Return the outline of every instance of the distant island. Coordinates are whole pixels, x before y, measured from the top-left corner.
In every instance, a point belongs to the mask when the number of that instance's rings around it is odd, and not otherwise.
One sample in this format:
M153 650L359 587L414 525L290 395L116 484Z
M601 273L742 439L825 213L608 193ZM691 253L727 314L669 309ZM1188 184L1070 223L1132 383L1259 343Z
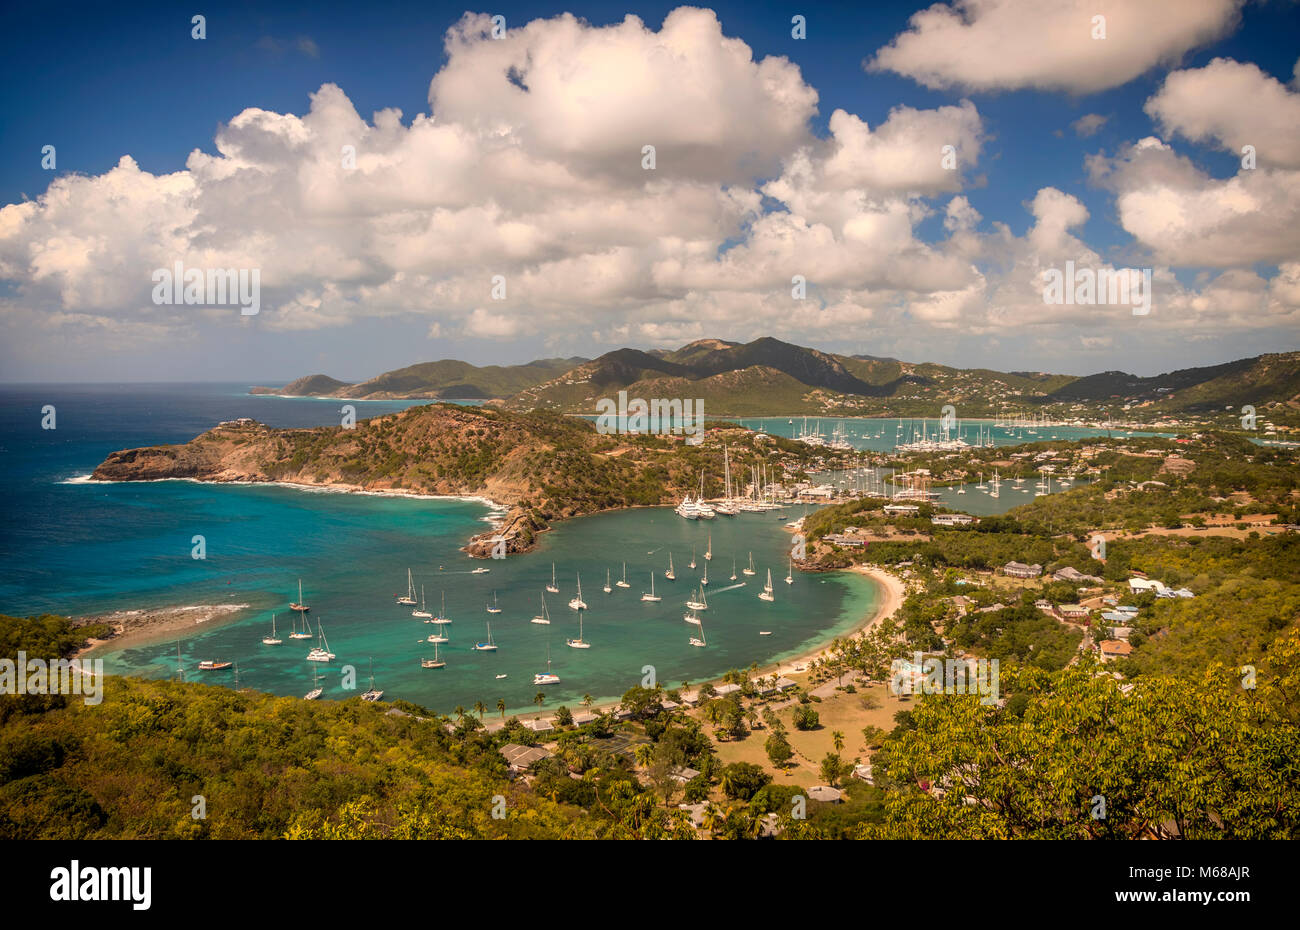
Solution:
M960 418L1023 414L1073 420L1158 423L1161 419L1230 428L1247 404L1277 425L1300 426L1300 352L1271 354L1147 377L1112 371L1086 376L957 368L863 355L845 356L794 345L769 337L743 344L706 338L674 350L617 349L595 358L544 359L514 366L480 366L449 360L412 365L352 385L320 373L301 377L282 388L253 387L250 393L359 399L485 399L515 411L543 410L592 415L598 401L624 390L636 398L700 398L715 416L807 415L814 416L938 416L943 405L952 404Z

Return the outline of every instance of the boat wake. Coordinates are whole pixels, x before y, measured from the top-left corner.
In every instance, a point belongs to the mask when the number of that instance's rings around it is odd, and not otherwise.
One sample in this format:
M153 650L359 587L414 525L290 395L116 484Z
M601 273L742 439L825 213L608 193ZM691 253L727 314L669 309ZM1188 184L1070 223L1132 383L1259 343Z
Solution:
M741 582L712 591L709 593L717 594L746 586L746 582Z

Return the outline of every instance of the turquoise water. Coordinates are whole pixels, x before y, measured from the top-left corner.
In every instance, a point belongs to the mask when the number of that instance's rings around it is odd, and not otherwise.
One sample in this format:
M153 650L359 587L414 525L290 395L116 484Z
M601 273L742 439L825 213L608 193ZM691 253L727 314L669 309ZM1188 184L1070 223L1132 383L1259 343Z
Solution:
M1014 508L1033 501L1037 490L1037 477L1027 477L1018 485L1011 479L1002 479L998 497L993 497L988 483L991 473L985 473L986 489L980 490L977 479L964 483L965 493L961 493L960 486L932 486L936 496L933 501L935 505L977 516L1001 515ZM873 490L879 486L872 475L884 478L886 491L897 489L887 481L893 469L864 469L836 470L812 475L812 482L819 485L831 485L842 491ZM1056 478L1052 478L1049 494L1057 494L1090 484L1090 479L1074 477L1071 484L1063 484ZM800 515L812 507L807 505L800 505L791 512Z
M484 527L489 508L480 503L187 482L93 483L83 479L109 451L146 444L185 441L221 419L252 415L276 427L337 423L336 401L249 396L233 385L115 385L0 389L0 446L6 466L0 480L8 505L0 518L0 612L25 616L46 611L76 615L149 606L248 604L235 620L185 635L102 653L108 671L165 677L176 674L178 640L187 678L233 685L232 672L198 672L200 659L232 660L238 664L241 686L298 697L311 688L313 667L321 673L326 698L343 698L367 687L370 661L387 699L404 698L443 712L503 698L514 712L533 709L532 674L545 670L548 644L560 684L544 688L546 706L616 698L655 668L656 679L669 685L715 677L729 669L792 655L854 625L875 606L876 586L862 575L796 575L794 585L783 584L789 538L775 512L693 523L662 507L597 515L561 524L531 554L488 562L469 560L458 548ZM409 566L434 608L445 592L451 642L440 648L446 669L421 669L434 647L423 640L433 629L393 602L404 589ZM287 638L299 576L314 624L320 620L336 660L325 667L305 661L311 642ZM713 538L708 611L703 612L707 649L690 647L683 604L703 568L709 533ZM571 650L564 641L578 634L577 613L566 607L580 570L588 605L583 621L588 650ZM552 626L531 624L555 561L561 595L547 595ZM743 567L751 550L761 573L729 592L732 556ZM626 558L631 589L602 593L606 567L617 576ZM355 402L359 418L410 406L410 402ZM767 605L756 597L767 568L773 568L777 602ZM474 652L490 618L500 651ZM39 429L44 404L58 407L58 429ZM653 568L661 604L639 601ZM343 691L340 671L348 664L357 672L357 691ZM275 611L283 645L264 646ZM205 537L206 559L192 559L193 536ZM495 590L503 613L490 617L483 608ZM662 579L671 551L679 580ZM698 568L688 569L694 545Z
M892 451L899 443L909 441L923 430L933 439L940 430L939 419L902 418L810 418L806 419L808 432L815 432L819 427L822 435L829 440L836 427L842 425L845 438L854 448L876 451ZM982 441L992 441L995 446L1002 446L1058 440L1067 441L1108 435L1120 438L1131 436L1171 436L1175 434L1100 429L1088 427L1062 426L1014 427L995 426L992 420L960 420L952 435L974 445ZM803 431L805 420L801 417L761 417L757 418L731 418L745 427L792 439Z
M494 710L499 697L513 710L527 710L540 689L548 706L576 704L586 693L598 699L616 698L640 681L652 665L657 679L671 686L796 653L853 624L874 607L875 585L856 574L806 575L797 573L793 585L783 584L788 537L774 517L744 515L706 527L658 508L597 515L567 522L548 534L534 553L483 563L456 551L469 534L481 530L485 507L473 503L364 497L269 488L215 488L191 483L184 492L159 491L171 503L195 513L236 513L215 546L232 574L226 600L253 603L257 610L245 619L190 638L182 644L182 660L192 675L219 681L230 672L195 673L200 657L237 660L242 685L281 694L300 695L311 688L313 665L323 676L326 697L346 697L339 680L341 666L353 665L364 690L372 656L376 680L388 699L401 697L444 712L481 700ZM423 669L418 661L435 653L425 638L436 629L393 601L405 588L408 563L435 614L445 597L450 642L438 647L445 669ZM321 621L336 660L326 668L304 661L311 643L284 638L293 616L286 610L300 571L313 625ZM175 643L164 642L111 654L108 670L166 676L176 672ZM704 625L708 648L689 646L684 603L704 569L703 555L711 532L714 550ZM564 641L578 636L578 613L567 607L580 572L588 610L583 612L583 637L593 648L573 650ZM555 561L560 595L546 594L551 626L532 624ZM298 540L289 551L268 556L259 541L269 533ZM618 580L626 556L630 588L604 594L605 568ZM773 567L777 601L769 605L756 598L767 568ZM545 670L548 651L561 683L538 689L531 675ZM730 581L732 556L743 569L751 550L761 574ZM227 571L217 570L194 600L211 604ZM269 629L273 609L284 645L269 647L259 642ZM472 645L485 639L490 620L496 653L476 652ZM653 569L659 603L640 602ZM671 551L677 582L662 578ZM502 613L490 616L484 608L495 594ZM213 573L215 563L187 574ZM476 575L470 569L485 565L492 571ZM687 568L695 546L697 570Z

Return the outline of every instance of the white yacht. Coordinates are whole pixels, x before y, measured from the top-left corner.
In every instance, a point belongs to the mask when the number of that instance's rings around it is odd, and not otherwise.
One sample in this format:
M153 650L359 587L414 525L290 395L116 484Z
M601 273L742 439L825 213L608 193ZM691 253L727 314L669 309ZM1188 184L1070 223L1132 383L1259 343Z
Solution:
M263 644L268 645L278 645L282 644L282 640L276 635L275 616L273 612L272 623L272 630L270 635L262 639Z
M774 596L770 569L768 569L767 576L767 582L762 592L758 595L759 599L769 602L774 602Z
M546 591L558 595L559 591L556 581L555 565L553 562L552 567L552 582L546 587Z
M621 588L630 588L629 584L626 580L626 561L623 564L623 571L622 578L619 582L615 582L615 586Z
M576 611L583 611L589 606L582 600L582 596L580 578L580 574L577 577L577 595L568 602L568 606Z
M408 567L408 590L406 595L400 596L396 599L396 603L400 605L410 606L414 606L417 602L415 598L415 592L411 570Z
M647 602L659 602L662 598L654 594L654 577L653 572L650 572L651 590L649 593L643 593L640 600Z
M547 608L544 595L541 596L542 613L532 618L531 623L542 625L549 625L551 622Z
M433 613L428 612L425 606L424 589L422 584L421 589L420 605L418 610L413 610L411 614L413 618L430 619L433 617Z
M318 636L318 644L309 653L307 657L307 661L320 662L328 662L336 658L335 654L329 651L328 644L323 632L323 626L318 622L317 628Z
M491 631L490 622L487 622L487 638L486 642L480 642L475 644L473 649L477 651L497 651L498 648L493 639Z

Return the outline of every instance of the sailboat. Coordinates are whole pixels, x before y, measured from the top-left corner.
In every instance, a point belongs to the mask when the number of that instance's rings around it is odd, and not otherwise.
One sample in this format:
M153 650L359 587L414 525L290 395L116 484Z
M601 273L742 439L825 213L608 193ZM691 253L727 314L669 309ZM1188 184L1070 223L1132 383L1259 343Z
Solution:
M695 555L695 549L693 546L692 557L691 561L688 567L693 570L697 567Z
M315 668L313 668L313 689L304 695L304 700L316 700L321 696L323 689L319 687L317 674Z
M428 619L432 619L433 614L427 611L425 604L425 597L423 585L422 584L421 589L420 606L418 610L413 610L411 615L415 618Z
M551 623L545 600L544 593L541 597L542 613L534 617L531 621L533 624L548 625Z
M501 607L500 609L497 603L497 595L494 589L494 596L492 605L485 608L488 614L497 614L501 612Z
M380 700L383 695L383 691L375 688L373 672L373 657L370 660L370 688L360 696L362 701L371 702L375 702Z
M960 485L960 486L956 493L959 494L965 494L966 492L964 485L964 480Z
M299 593L298 600L290 605L290 609L302 612L306 612L310 610L310 607L303 602L301 579L298 579L298 589Z
M317 630L318 636L318 644L309 653L307 657L307 661L320 662L328 662L336 658L335 654L329 651L328 644L323 632L323 626L318 622Z
M693 597L685 603L690 610L700 610L707 609L707 603L702 600L703 594L702 589L697 589L697 592L693 592Z
M605 586L603 588L604 593L608 594L612 593L611 576L610 570L607 567L607 578Z
M304 628L301 632L297 629L296 620L294 622L294 628L290 635L290 639L310 639L313 635L310 629L309 620L303 615Z
M487 641L476 643L473 648L477 651L497 651L497 646L493 640L490 625L490 621L487 624Z
M790 560L788 571L787 575L785 579L785 583L789 584L793 584L792 567L792 560Z
M275 620L275 616L273 612L272 623L272 629L271 633L268 637L264 637L262 641L266 645L280 645L283 641L276 636Z
M615 586L621 588L630 588L629 584L626 580L626 561L623 564L623 571L622 580L615 583Z
M696 625L700 625L701 621L697 614L693 610L686 614L683 618L685 622Z
M711 534L709 534L708 539L708 544L703 558L707 561L711 561L712 557L711 546Z
M999 497L1000 493L1000 478L996 469L995 469L990 492L990 496L995 499Z
M643 593L640 600L647 602L657 602L661 601L661 597L654 594L654 577L653 572L650 572L651 590L649 594Z
M435 644L448 642L449 640L445 633L445 629L443 627L439 626L436 632L428 636L426 641Z
M752 556L752 551L749 554L749 563L747 568L742 571L744 575L752 576L756 573Z
M437 646L435 643L435 656L432 660L421 658L421 668L442 668L446 666L446 662L440 659Z
M733 557L733 568L732 572L730 576L730 580L734 581L737 577L736 572L735 561Z
M579 611L587 609L587 604L582 599L580 577L580 573L577 577L577 594L568 602L568 606L572 609Z
M701 586L707 586L709 582L707 573L708 567L707 562L704 566L703 576L701 580Z
M669 555L669 565L664 577L668 580L675 580L675 573L673 569L673 565L671 553Z
M441 594L441 607L438 616L432 618L425 621L426 622L440 625L449 624L452 622L446 615L445 606L445 590Z
M552 684L560 682L560 677L551 672L551 660L548 643L547 654L547 673L535 673L533 681L534 685Z
M774 596L770 569L767 570L767 582L762 592L758 595L759 599L769 602L774 602Z
M552 565L552 575L553 575L551 584L546 587L546 591L557 595L559 591L556 581L555 568L554 562Z
M579 636L577 639L570 639L566 640L567 645L573 648L584 649L590 648L590 644L585 641L583 637L583 615L579 611L579 621L580 625Z
M702 624L697 618L695 622L698 626L698 636L692 635L689 639L689 645L696 647L707 647L707 642L704 636Z
M414 596L415 592L411 570L408 567L408 591L406 595L397 598L396 603L400 605L413 606L417 603Z

